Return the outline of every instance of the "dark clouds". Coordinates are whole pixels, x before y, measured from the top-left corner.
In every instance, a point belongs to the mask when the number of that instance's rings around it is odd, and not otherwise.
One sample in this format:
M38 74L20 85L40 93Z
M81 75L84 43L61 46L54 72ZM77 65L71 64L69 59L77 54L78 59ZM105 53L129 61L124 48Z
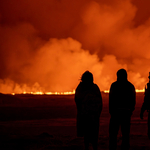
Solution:
M75 1L65 0L45 0L41 1L33 0L23 0L19 1L15 0L0 0L0 57L0 90L1 92L34 91L38 90L47 91L72 91L78 84L81 74L87 69L91 71L94 75L95 82L99 85L102 90L109 89L110 84L116 79L116 71L122 67L128 70L129 79L135 84L136 88L142 89L146 83L148 74L150 70L150 50L149 52L150 44L150 22L149 20L150 12L148 8L149 4L148 0L141 1L137 0L132 1L128 0L118 1L120 0L106 0L108 1L100 0L79 0Z

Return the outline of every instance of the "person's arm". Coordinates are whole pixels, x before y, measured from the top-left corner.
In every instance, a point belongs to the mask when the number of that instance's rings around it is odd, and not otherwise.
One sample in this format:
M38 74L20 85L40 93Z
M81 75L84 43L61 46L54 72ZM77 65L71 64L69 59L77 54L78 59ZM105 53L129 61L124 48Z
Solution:
M99 108L99 114L101 114L102 108L103 106L101 93L99 88L95 83L95 88L96 96L98 97L98 101L97 104Z
M81 84L79 84L76 89L75 92L75 101L78 113L79 112L81 111Z
M101 93L99 88L99 107L100 113L101 115L103 105L102 100L102 98Z
M146 109L146 95L144 98L144 101L142 105L140 114L140 118L143 119L143 115Z
M135 87L133 85L132 92L132 106L131 111L132 113L135 109L136 101L136 94Z
M111 85L109 93L109 111L110 115L112 115L114 104L113 103L113 98L114 100L113 96L114 98L113 93L113 86Z

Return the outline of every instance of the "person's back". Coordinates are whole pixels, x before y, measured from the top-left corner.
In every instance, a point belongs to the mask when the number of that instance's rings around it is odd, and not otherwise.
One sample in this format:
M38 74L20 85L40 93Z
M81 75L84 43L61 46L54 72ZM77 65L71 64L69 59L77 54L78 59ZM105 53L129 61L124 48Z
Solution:
M76 90L76 94L77 92L79 94L77 98L77 93L76 95L76 103L78 103L79 108L78 106L80 113L83 115L87 115L89 116L94 115L98 115L99 117L101 110L102 104L101 95L99 89L97 85L93 83L90 87L85 86L84 83L81 82Z
M118 111L128 111L132 112L134 110L135 104L135 89L133 85L128 81L122 82L117 81L115 82L111 85L109 96L109 110L110 114L111 114Z
M76 89L75 96L75 100L77 108L77 136L81 137L82 136L84 137L85 149L88 150L89 148L89 143L92 143L93 147L94 150L97 150L98 135L99 127L99 120L100 114L102 110L102 99L100 91L97 85L93 83L93 75L88 71L86 71L82 76L81 81L83 82L80 82Z
M129 142L130 124L131 116L133 111L135 107L135 89L133 85L127 79L127 74L126 70L122 69L119 69L117 73L117 81L113 83L112 84L110 88L109 97L109 112L111 116L109 128L109 137L110 135L109 148L111 150L115 150L117 147L117 136L119 128L119 126L121 126L122 136L122 149L129 149Z

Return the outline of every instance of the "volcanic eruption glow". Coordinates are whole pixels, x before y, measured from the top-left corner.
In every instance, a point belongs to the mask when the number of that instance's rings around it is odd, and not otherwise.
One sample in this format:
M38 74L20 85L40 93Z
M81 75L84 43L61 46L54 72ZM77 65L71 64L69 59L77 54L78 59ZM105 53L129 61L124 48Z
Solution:
M19 94L26 94L39 95L70 95L75 94L75 90L71 91L73 92L69 91L71 92L45 92L45 93L41 91L37 92L25 92L25 91L22 93L11 93L12 95Z
M105 91L110 88L111 83L116 80L116 72L121 68L125 68L128 73L128 78L135 86L137 92L143 92L143 89L148 81L147 75L150 70L150 8L149 10L150 1L146 0L121 0L78 0L74 1L66 0L44 0L40 1L34 0L20 0L22 1L13 0L0 0L0 36L0 63L0 93L14 93L62 94L72 94L64 91L73 91L77 86L80 81L81 76L84 71L88 70L93 73L95 83L99 86L101 91Z
M139 92L144 93L145 91L145 89L137 89L135 90L137 93L141 93ZM109 93L109 90L104 90L104 93Z

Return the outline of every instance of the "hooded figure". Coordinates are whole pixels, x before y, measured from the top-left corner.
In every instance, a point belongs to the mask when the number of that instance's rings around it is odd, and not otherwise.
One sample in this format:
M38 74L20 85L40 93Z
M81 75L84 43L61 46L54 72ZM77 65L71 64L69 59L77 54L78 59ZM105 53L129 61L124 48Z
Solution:
M80 137L84 137L85 150L88 150L89 148L89 143L91 143L93 147L94 150L97 150L98 139L99 127L99 119L102 109L102 100L101 93L99 87L95 84L93 82L93 75L89 71L85 71L87 72L84 72L81 78L81 82L79 84L76 89L75 96L75 100L77 108L77 136Z
M110 88L109 97L109 112L111 116L110 120L109 129L109 149L111 150L115 150L117 147L117 136L120 125L121 126L122 138L122 149L126 149L125 150L129 149L129 143L130 125L131 117L132 113L135 108L135 100L136 94L134 86L127 80L127 73L125 69L119 69L117 73L117 81L113 83L112 84Z

